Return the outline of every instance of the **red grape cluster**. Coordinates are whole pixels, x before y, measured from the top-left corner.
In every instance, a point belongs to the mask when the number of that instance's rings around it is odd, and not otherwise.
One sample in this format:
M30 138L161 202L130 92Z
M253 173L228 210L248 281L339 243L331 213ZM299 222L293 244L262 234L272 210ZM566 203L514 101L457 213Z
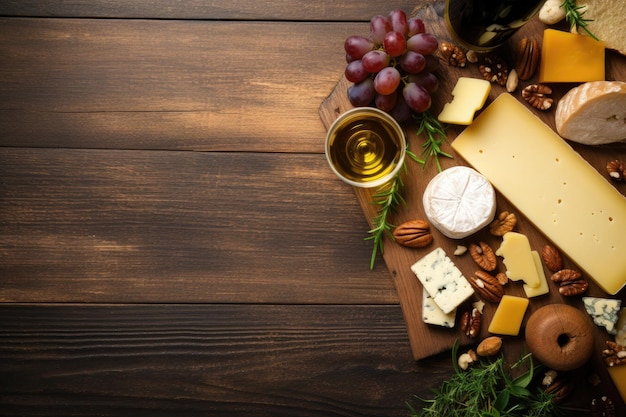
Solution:
M356 107L373 105L390 114L398 121L408 120L413 112L422 113L429 109L431 102L431 94L437 90L439 82L434 73L440 63L435 53L438 47L438 41L436 37L426 32L424 23L421 19L413 17L409 18L403 10L397 9L390 12L388 16L376 15L370 21L370 32L369 37L354 35L347 38L344 45L348 64L345 70L346 79L354 84L348 88L348 96L352 105Z

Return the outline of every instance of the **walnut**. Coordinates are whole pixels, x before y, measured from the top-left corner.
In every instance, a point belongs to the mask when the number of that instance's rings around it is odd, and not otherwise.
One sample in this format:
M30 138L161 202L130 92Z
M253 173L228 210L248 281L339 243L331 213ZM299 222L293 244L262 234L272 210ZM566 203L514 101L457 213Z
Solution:
M563 267L563 260L558 250L550 245L545 245L541 252L541 257L544 263L549 270L554 273L560 271Z
M465 67L467 60L466 56L462 49L456 45L446 41L442 41L439 46L440 55L450 66L457 67Z
M626 181L626 163L622 161L618 160L614 160L607 163L606 168L610 178L616 181Z
M540 57L540 51L539 42L534 39L522 38L519 42L515 53L516 57L515 68L518 74L519 80L529 80L534 74L538 65Z
M552 107L553 99L548 95L552 94L552 90L549 86L541 84L532 84L525 87L522 91L522 97L532 106L540 110L547 110Z
M607 349L602 351L602 355L604 359L606 365L610 367L620 365L626 365L626 347L612 341L608 340L606 341Z
M476 264L486 271L492 271L496 269L497 265L497 259L495 254L493 250L487 243L483 242L479 242L479 244L471 243L469 247L469 252Z
M479 69L484 78L488 81L497 83L502 86L505 86L508 78L509 71L508 67L506 63L503 59L496 55L491 54L484 57L484 64L480 65Z
M579 271L568 269L563 269L551 275L551 280L559 285L559 293L564 296L574 296L579 295L587 291L589 285L586 279L584 279Z
M600 400L593 398L591 405L591 417L616 417L615 406L611 399L604 396L599 399Z
M490 233L495 236L502 236L508 232L512 231L517 223L517 219L515 214L507 211L502 211L494 221L490 225Z
M433 237L430 231L428 222L421 220L411 220L400 225L394 229L393 234L394 239L401 245L413 248L419 248L427 246L433 241Z

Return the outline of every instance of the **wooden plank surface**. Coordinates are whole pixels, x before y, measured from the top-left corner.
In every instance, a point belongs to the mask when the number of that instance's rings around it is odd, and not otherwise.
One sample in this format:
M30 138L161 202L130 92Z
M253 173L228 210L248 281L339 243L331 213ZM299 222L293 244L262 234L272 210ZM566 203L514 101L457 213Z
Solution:
M502 239L490 235L487 229L463 239L449 239L435 229L433 233L435 240L431 246L418 250L404 248L389 240L385 241L384 259L394 279L406 320L414 356L417 360L448 349L459 336L464 344L472 341L457 331L429 325L422 321L422 286L409 267L435 247L442 247L453 260L465 276L471 276L478 268L470 256L454 257L453 253L457 245L461 244L467 247L470 243L486 242L496 251ZM409 160L407 167L405 199L407 203L389 222L396 225L412 219L426 219L422 204L422 194L428 183L438 172L433 161L423 169ZM476 64L463 69L450 66L443 62L437 74L442 84L433 98L432 112L437 115L445 103L452 100L451 93L459 76L482 78ZM608 178L605 167L607 162L613 159L626 159L626 145L622 143L600 147L574 146L604 177ZM344 79L340 80L331 94L320 106L320 115L327 128L339 114L351 107L346 94L346 88L351 84ZM498 193L497 200L497 212L506 211L517 213L519 221L516 230L528 236L533 249L539 251L549 240ZM442 19L441 9L429 6L416 11L417 15L424 19L427 31L436 35L441 40L451 41ZM554 284L550 282L551 288L549 295L532 299L525 318L543 305L555 303L572 304L582 309L581 298L569 299L561 296ZM608 52L607 79L626 80L626 58ZM372 204L372 190L354 189L368 222L376 215L376 206ZM519 32L510 42L512 46L523 36L540 39L545 26L535 18ZM410 147L418 155L423 138L415 136L416 126L410 122L404 124ZM443 159L442 164L444 169L456 165L468 165L446 143L444 151L456 156L452 159ZM538 117L554 128L554 109L546 112L535 111ZM505 287L507 294L525 296L521 285L510 283ZM598 356L609 336L605 331L596 331ZM555 102L573 85L554 85L553 95ZM496 310L497 304L487 303L484 313L484 321L488 323ZM506 90L494 84L486 105ZM450 143L462 131L462 127L452 126L447 130ZM587 295L596 296L607 296L592 282ZM524 349L523 337L510 342L517 344L519 353ZM478 339L488 336L487 326L483 326ZM613 183L625 195L626 185L622 183ZM536 84L538 73L534 78L520 85ZM566 259L567 267L576 268L573 260ZM511 48L505 48L499 53L506 57ZM526 105L518 89L515 96ZM506 268L500 260L498 272ZM617 297L623 299L626 295L623 290ZM470 306L462 305L458 314ZM465 304L476 300L476 295Z

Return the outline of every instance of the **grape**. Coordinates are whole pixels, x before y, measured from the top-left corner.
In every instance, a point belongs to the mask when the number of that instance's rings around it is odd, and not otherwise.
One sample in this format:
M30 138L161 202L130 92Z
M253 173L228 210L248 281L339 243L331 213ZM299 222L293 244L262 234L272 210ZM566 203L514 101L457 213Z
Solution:
M391 26L392 30L400 33L404 36L408 34L409 27L406 14L403 10L399 9L395 9L389 13L389 19Z
M386 33L392 30L391 25L387 17L381 15L373 16L370 22L370 39L375 43L379 45L382 44Z
M392 110L388 112L395 120L399 122L403 122L411 118L412 111L410 107L406 103L402 94L397 94L396 104Z
M421 19L413 17L408 20L408 31L407 36L410 37L416 34L421 33L425 33L425 27L424 23Z
M412 74L416 74L422 71L426 65L426 61L425 57L421 54L416 52L411 51L407 51L400 59L400 67L408 73Z
M430 107L431 103L431 98L428 92L422 87L415 83L407 83L403 90L403 96L408 106L414 111L420 113L427 111Z
M430 94L434 93L438 89L439 85L439 81L437 77L432 73L423 71L417 74L409 74L408 79L409 82L415 83L422 87Z
M437 38L430 34L426 33L419 33L410 37L407 41L407 48L415 52L421 53L424 55L431 55L437 50L438 46L438 42Z
M385 67L375 76L374 81L374 87L377 93L385 95L388 95L394 92L398 87L400 83L401 76L398 70L393 67Z
M388 54L382 51L378 50L373 50L366 53L361 59L363 67L367 72L372 73L376 73L389 65L390 58Z
M348 88L348 94L349 100L352 105L356 107L361 107L369 105L375 98L376 92L374 88L374 84L372 79L369 77L358 83L354 84Z
M383 43L384 50L392 57L397 57L401 55L406 51L407 47L407 42L405 36L399 32L391 31L386 34Z
M363 67L362 60L356 60L349 63L346 67L345 72L345 76L348 81L355 83L357 83L365 79L369 74Z
M371 51L374 47L373 41L367 38L362 36L352 35L347 38L344 44L344 48L346 53L351 57L357 59L361 59L367 52Z
M394 90L391 94L387 95L377 94L375 98L375 104L377 108L384 111L389 113L396 106L398 97L397 90Z

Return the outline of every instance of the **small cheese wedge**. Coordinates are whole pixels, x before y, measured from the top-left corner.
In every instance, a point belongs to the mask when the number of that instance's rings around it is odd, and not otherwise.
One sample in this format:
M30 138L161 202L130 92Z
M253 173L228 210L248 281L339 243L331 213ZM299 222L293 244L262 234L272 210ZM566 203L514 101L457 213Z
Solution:
M626 365L619 365L617 366L609 367L608 372L611 378L623 401L626 402Z
M450 103L446 103L438 117L439 122L461 125L469 125L473 121L475 112L483 107L491 90L491 84L488 80L466 77L460 77L457 82L452 92L453 99Z
M538 288L541 282L533 256L528 238L523 234L516 232L508 232L503 235L503 242L496 251L496 255L503 257L503 262L506 267L506 273L509 278L514 281L522 280L528 286L532 288Z
M490 333L505 335L516 336L519 334L520 328L528 306L529 302L528 298L519 297L505 294L498 305L488 329Z
M430 181L425 190L422 199L425 213L431 224L447 237L457 239L466 237L478 231L489 224L494 219L496 208L496 200L495 191L488 180L474 169L463 166L456 166L444 170L438 174Z
M414 272L426 291L428 292L436 304L440 307L444 314L450 313L470 296L475 292L469 282L448 256L442 248L437 248L426 255L411 266L411 270Z
M452 143L453 149L492 183L494 187L524 215L541 232L607 293L615 294L626 285L626 242L626 198L601 174L525 105L508 93L501 93Z
M621 305L621 300L595 297L582 297L583 303L586 311L591 317L595 324L606 329L609 334L615 335L617 332L617 324L619 317L619 313Z
M447 314L443 312L426 290L423 290L422 311L422 319L424 323L450 328L453 328L455 324L456 309Z
M552 29L545 29L544 33L539 70L539 83L575 82L600 81L605 79L605 42L595 40L590 37L568 32Z
M541 257L537 251L531 251L534 263L537 270L537 275L540 281L540 285L536 287L532 287L526 284L523 285L523 288L526 295L529 298L535 297L549 293L549 287L542 264Z

